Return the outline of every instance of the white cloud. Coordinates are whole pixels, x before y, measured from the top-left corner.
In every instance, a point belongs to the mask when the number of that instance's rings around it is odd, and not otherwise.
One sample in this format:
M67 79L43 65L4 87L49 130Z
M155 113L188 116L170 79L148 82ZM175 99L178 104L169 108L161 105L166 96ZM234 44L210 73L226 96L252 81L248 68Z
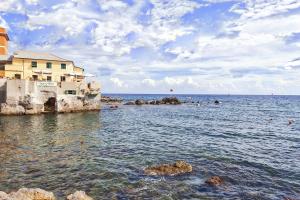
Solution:
M22 4L17 0L1 0L0 3L0 12L10 12L21 11L22 9Z
M155 87L156 85L156 81L152 79L148 79L150 78L142 80L142 83L148 85L152 87Z
M122 87L126 87L127 86L123 83L125 82L123 81L118 78L113 77L109 79L111 80L110 81L116 86L122 88Z
M105 11L112 9L120 9L120 8L122 9L127 7L127 4L122 1L118 0L108 0L110 1L104 0L98 0L98 2L102 9Z
M101 77L104 90L108 92L148 92L162 91L167 92L172 88L181 93L224 93L224 89L231 93L270 93L274 90L282 92L296 93L299 81L300 71L297 67L297 62L287 62L299 57L300 47L299 40L287 45L286 39L300 32L300 14L296 11L290 13L288 11L299 7L299 1L292 0L270 1L257 0L229 1L236 5L231 8L231 12L238 13L233 17L225 17L226 13L215 17L222 17L221 28L213 27L213 31L209 32L201 31L204 25L211 28L212 24L206 24L205 14L201 14L207 4L218 4L228 0L207 0L202 4L194 0L152 0L146 1L140 0L134 1L130 4L120 0L97 0L97 6L90 0L72 0L57 4L45 9L43 1L33 0L1 0L0 5L0 12L8 13L20 13L27 16L26 22L16 23L5 19L4 14L0 13L0 25L7 27L16 27L28 29L30 34L43 33L33 38L31 43L26 44L26 48L38 51L49 51L64 57L75 60L76 64L85 66L89 73L99 73L98 69L107 68L111 69L109 76ZM201 16L204 24L193 24L194 19L185 24L182 17L195 11L199 12L194 17ZM35 10L23 11L29 5L38 5ZM44 30L49 30L49 34L45 34L37 29ZM22 48L22 37L18 47ZM13 44L10 49L15 49L17 45ZM15 33L14 38L21 35Z
M37 5L39 2L39 0L26 0L26 3L30 5Z
M236 4L232 7L231 11L241 14L241 20L254 20L267 17L278 14L284 13L288 11L288 10L295 9L299 7L300 7L300 2L296 0L279 0L281 1L275 0L270 0L266 1L262 0L245 0L240 3L241 4ZM247 5L242 5L245 4Z

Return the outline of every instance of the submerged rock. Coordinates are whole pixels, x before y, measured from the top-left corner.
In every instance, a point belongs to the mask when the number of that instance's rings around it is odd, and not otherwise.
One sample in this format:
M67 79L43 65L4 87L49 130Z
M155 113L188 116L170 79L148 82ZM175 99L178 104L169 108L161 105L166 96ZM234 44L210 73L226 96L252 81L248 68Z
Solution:
M131 102L127 102L123 105L135 105L135 102L129 101Z
M38 188L32 189L22 188L17 191L18 192L13 192L9 194L3 193L5 192L0 192L0 200L57 200L52 192L48 192L44 190Z
M217 176L213 176L209 178L209 179L205 181L205 183L210 185L213 186L218 186L224 183L224 181L221 177Z
M148 167L144 170L145 174L150 175L168 175L170 176L182 174L192 172L192 166L184 161L177 161L173 164L164 164L157 166Z
M73 194L71 194L67 196L67 200L93 200L93 198L92 198L87 195L86 194L84 191L77 191Z

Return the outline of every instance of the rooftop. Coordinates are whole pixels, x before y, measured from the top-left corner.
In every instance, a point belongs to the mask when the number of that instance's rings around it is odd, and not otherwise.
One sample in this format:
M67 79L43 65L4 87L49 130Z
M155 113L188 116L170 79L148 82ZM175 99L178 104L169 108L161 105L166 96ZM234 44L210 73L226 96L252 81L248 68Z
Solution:
M40 53L28 51L21 50L23 51L18 51L14 52L13 56L16 58L34 59L37 60L44 60L59 61L68 62L72 62L72 61L65 59L59 57L53 54L49 53Z
M11 60L11 56L7 55L0 55L0 62L3 61L7 61Z

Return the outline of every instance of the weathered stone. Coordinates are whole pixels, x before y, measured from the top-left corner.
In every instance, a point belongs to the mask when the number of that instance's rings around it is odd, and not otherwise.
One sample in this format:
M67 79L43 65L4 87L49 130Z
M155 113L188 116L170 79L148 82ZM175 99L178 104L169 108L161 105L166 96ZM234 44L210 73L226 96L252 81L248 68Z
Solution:
M217 176L213 176L209 178L209 179L205 181L205 183L210 185L213 186L218 186L224 183L224 181L221 177Z
M106 96L102 96L101 98L101 102L106 103L121 103L123 100L119 98L114 98Z
M177 161L173 164L164 164L157 166L148 167L144 170L145 174L150 175L166 175L170 176L182 174L190 172L192 172L192 166L184 161Z
M135 102L129 101L131 102L127 102L123 105L135 105Z
M145 103L145 101L141 99L137 99L135 102L136 105L144 105Z
M67 196L67 200L93 200L93 198L92 198L87 195L86 194L84 191L77 191L73 194L71 194Z
M44 190L36 188L37 189L33 189L21 188L16 192L12 192L9 194L3 193L5 192L0 192L0 200L54 200L56 199L53 193L52 192L48 192Z
M149 104L154 105L156 104L156 101L154 100L152 101L150 101Z
M19 105L11 104L2 103L0 109L2 115L21 115L25 114L25 109L24 107Z
M168 104L177 105L181 104L181 102L178 98L174 97L166 97L164 98L160 101L164 104Z

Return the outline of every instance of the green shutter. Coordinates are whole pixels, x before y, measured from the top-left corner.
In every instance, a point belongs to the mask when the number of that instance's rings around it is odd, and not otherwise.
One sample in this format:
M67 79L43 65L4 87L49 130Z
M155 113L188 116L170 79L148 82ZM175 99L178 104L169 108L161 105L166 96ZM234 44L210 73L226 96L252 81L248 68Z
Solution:
M52 63L48 62L47 61L46 65L48 69L51 69L52 67Z
M32 61L32 68L36 68L37 66L37 62L36 61Z

